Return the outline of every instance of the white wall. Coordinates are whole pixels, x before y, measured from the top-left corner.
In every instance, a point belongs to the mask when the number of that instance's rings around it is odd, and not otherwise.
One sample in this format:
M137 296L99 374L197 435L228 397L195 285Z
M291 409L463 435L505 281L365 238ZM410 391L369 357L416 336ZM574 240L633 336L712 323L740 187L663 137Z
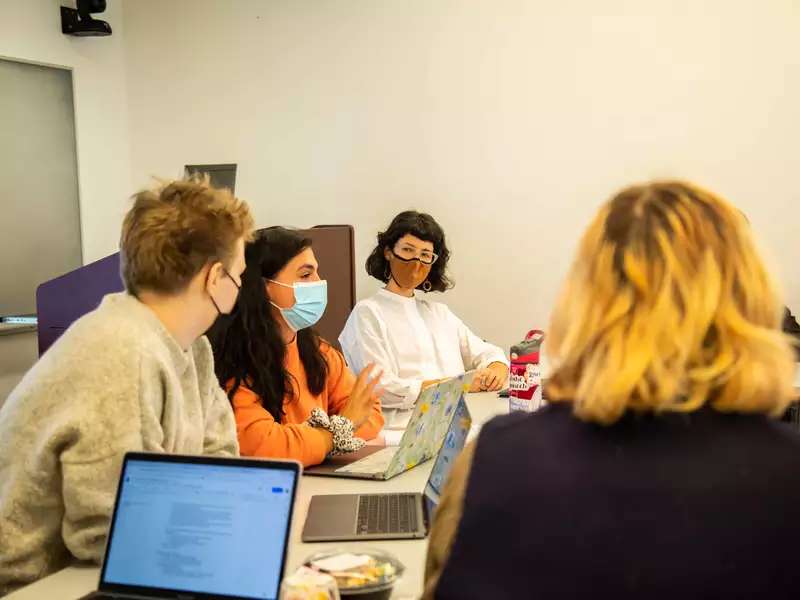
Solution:
M121 220L131 193L130 163L122 14L119 2L111 0L102 18L110 22L114 31L110 38L74 38L61 34L59 6L63 3L56 0L0 0L0 57L72 69L74 94L83 256L84 262L91 262L117 250ZM37 357L36 334L17 334L0 337L0 404ZM3 272L2 278L14 276ZM35 176L35 165L31 165L31 171Z
M444 298L479 334L507 347L531 326L544 326L579 234L600 202L625 183L653 177L686 177L717 190L745 209L781 271L791 304L800 310L800 243L797 236L800 158L800 5L794 0L562 1L329 0L325 2L237 0L138 0L124 3L131 128L132 175L135 185L145 184L149 175L178 175L185 163L238 162L237 192L253 204L259 224L351 223L356 226L360 297L377 287L360 270L376 234L398 210L413 207L431 212L444 226L454 253L451 269L459 285Z
M114 31L110 38L79 38L62 35L59 6L71 4L57 0L0 0L0 57L73 69L74 95L83 254L84 262L90 262L114 252L118 248L119 228L131 191L130 162L123 36L122 10L118 0L111 0L102 18L110 22Z

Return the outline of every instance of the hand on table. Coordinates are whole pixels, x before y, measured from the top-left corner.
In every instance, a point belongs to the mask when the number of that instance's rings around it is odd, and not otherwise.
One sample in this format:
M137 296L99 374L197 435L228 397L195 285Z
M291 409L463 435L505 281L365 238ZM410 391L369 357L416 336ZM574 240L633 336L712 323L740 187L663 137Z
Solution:
M470 392L500 391L506 383L508 376L508 366L500 362L490 363L489 366L476 372L472 381Z

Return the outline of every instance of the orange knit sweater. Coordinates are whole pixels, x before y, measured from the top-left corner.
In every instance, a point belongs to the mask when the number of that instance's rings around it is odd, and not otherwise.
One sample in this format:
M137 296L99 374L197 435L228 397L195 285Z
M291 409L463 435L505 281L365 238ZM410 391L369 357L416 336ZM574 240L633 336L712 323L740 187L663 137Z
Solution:
M336 414L344 407L356 380L355 376L346 365L342 354L323 341L320 348L328 364L327 384L320 395L314 396L308 388L306 373L299 356L296 340L287 347L285 362L286 368L296 380L299 389L294 397L287 396L283 405L284 415L280 423L276 422L270 413L260 404L258 396L243 384L232 397L241 455L248 456L297 459L306 466L319 464L325 459L326 445L323 433L305 424L313 408L319 407L330 415ZM371 439L377 436L384 424L378 399L369 418L354 435L363 439Z

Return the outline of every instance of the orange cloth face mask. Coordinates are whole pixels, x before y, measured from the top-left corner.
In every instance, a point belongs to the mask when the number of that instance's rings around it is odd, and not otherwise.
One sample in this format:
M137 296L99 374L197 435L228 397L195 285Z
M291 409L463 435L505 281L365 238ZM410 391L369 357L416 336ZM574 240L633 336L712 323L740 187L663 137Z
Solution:
M431 265L424 264L418 259L405 260L392 253L392 257L390 261L391 276L400 287L408 289L415 289L425 282L431 270ZM424 291L430 290L430 283L427 282L428 289Z

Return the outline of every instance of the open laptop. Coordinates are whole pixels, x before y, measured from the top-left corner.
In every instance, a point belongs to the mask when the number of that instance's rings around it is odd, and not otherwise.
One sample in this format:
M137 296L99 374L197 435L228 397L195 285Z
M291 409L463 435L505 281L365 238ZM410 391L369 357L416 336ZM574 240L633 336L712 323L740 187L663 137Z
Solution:
M352 540L410 539L423 538L427 535L434 512L439 503L442 488L450 472L455 459L464 446L471 426L471 418L464 399L461 398L451 416L448 428L423 493L327 495L317 495L312 497L302 535L302 542L318 542Z
M84 599L277 599L285 565L289 533L297 486L302 468L297 462L185 456L163 454L127 453L124 460L98 590Z
M411 417L398 446L387 447L375 446L367 446L356 452L329 458L320 465L306 469L304 474L353 478L387 480L428 460L435 455L442 443L451 421L451 415L471 384L474 370L445 380L426 388L420 392Z

